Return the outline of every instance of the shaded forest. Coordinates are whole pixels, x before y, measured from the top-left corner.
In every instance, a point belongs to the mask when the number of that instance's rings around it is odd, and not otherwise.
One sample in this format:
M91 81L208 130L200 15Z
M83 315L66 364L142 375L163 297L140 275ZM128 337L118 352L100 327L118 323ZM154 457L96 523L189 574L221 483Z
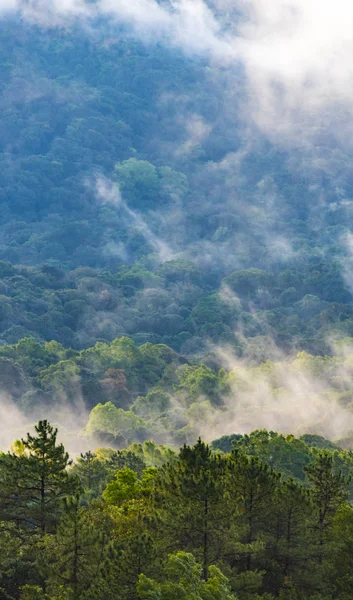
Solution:
M210 343L232 345L240 356L246 352L245 338L271 337L286 353L306 350L315 355L331 352L327 339L352 335L351 259L348 235L352 226L350 151L327 138L320 138L320 161L314 155L315 147L305 153L271 143L260 131L251 130L243 115L244 79L240 68L235 65L230 72L162 44L133 40L123 28L110 28L106 22L97 25L90 36L79 27L49 31L13 18L0 22L1 73L0 178L2 212L0 223L0 323L2 343L12 344L27 336L42 341L55 340L67 347L79 349L126 334L138 343L165 343L181 354L205 354Z
M0 600L348 600L352 598L353 492L353 225L351 124L339 107L341 89L328 68L324 92L338 103L317 117L309 100L317 82L306 78L302 103L309 102L303 126L312 120L306 136L299 116L296 135L288 134L279 102L272 107L280 124L263 122L253 107L268 99L268 79L262 78L263 88L249 86L249 65L230 51L235 33L244 34L244 14L226 0L193 3L192 28L186 17L191 4L166 0L136 4L154 9L137 28L134 2L118 3L127 18L112 16L99 0L45 4L18 0L13 11L0 2L0 521ZM285 99L288 89L274 78L269 86ZM303 115L292 100L288 112ZM72 18L60 20L60 13L72 10ZM332 80L337 83L337 98L331 91Z
M351 568L353 506L348 502L350 477L353 467L352 453L341 451L323 438L308 435L300 439L264 431L218 440L209 447L200 440L192 447L185 445L177 453L149 444L122 451L104 450L83 453L73 465L63 446L56 441L57 431L46 421L40 421L33 434L16 442L9 453L0 455L1 487L0 491L1 597L5 599L41 600L101 598L119 600L168 600L179 597L188 600L270 600L274 598L323 600L349 598L352 593Z

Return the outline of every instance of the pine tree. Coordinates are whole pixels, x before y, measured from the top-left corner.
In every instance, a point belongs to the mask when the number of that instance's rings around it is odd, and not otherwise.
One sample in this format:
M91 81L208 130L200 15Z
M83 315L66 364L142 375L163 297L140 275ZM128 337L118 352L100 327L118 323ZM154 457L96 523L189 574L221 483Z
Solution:
M107 463L107 467L112 477L115 475L116 471L120 470L126 467L136 472L140 477L146 467L146 465L142 458L138 456L134 453L128 450L114 452Z
M338 552L340 545L339 537L335 537L333 525L338 511L345 505L348 498L348 486L349 480L334 468L333 455L329 450L322 450L314 453L314 461L305 468L313 507L312 515L308 524L311 539L309 559L308 563L311 573L307 588L316 593L329 596L335 591L336 585L333 581L330 573L332 562L332 557Z
M0 525L0 599L11 598L13 599L18 597L18 591L20 586L31 582L38 582L38 572L34 563L36 555L33 547L22 536L15 523L7 522L2 522Z
M194 447L185 446L181 449L178 462L162 468L156 500L161 522L162 537L166 535L168 548L183 549L194 552L202 563L204 580L208 579L208 568L212 561L214 555L219 552L219 544L222 544L222 536L229 527L229 519L228 506L225 500L224 491L224 480L226 464L226 460L213 454L208 446L199 439Z
M277 487L274 499L274 514L270 521L272 534L267 552L268 556L267 571L267 588L278 596L279 589L284 590L288 588L302 592L309 588L309 583L312 576L311 567L309 561L312 545L312 540L308 527L308 523L312 515L313 509L308 489L292 480L282 481Z
M349 504L341 507L336 514L333 525L333 538L335 542L334 552L330 553L328 564L326 564L327 573L331 586L334 586L336 596L341 600L350 600L353 596L353 579L352 575L353 571L353 507Z
M97 459L96 455L89 450L85 453L81 453L79 457L72 468L71 473L78 476L85 491L89 497L97 497L104 488L108 472L108 470L103 462Z
M156 469L150 468L146 469L141 479L138 479L137 473L126 467L116 472L115 480L108 483L103 495L104 507L114 520L114 531L119 547L119 560L110 560L107 564L107 572L111 581L119 582L119 592L124 600L138 600L136 586L139 575L143 572L151 575L155 566L158 562L156 546L152 535L149 533L149 527L153 518L151 514L150 499L156 476ZM153 531L153 525L150 529Z
M326 450L317 452L315 460L312 464L308 465L305 469L310 486L312 499L316 510L316 518L314 524L314 530L317 535L318 542L317 559L320 565L323 561L325 554L329 551L328 546L330 539L331 527L338 508L346 502L348 498L348 489L349 479L345 477L339 472L334 472L333 458L332 453Z
M238 541L242 543L244 548L238 543L235 551L230 561L231 566L241 570L250 571L256 569L260 569L263 565L261 561L255 561L255 556L260 556L269 533L271 520L273 516L273 505L276 491L280 477L267 464L263 463L258 457L245 455L242 451L235 450L232 452L229 473L229 492L237 508L235 519L239 537Z
M132 536L122 544L119 559L115 566L115 577L119 582L120 592L124 600L139 600L139 596L137 595L136 588L139 578L142 573L149 576L153 575L158 565L157 554L154 541L149 533L146 532Z
M35 429L37 435L27 434L27 439L22 440L24 451L19 455L11 453L0 457L0 469L2 476L2 485L0 491L0 508L2 520L16 522L21 529L25 529L29 533L38 533L42 536L48 532L53 532L60 517L62 500L77 491L79 487L78 479L68 474L67 468L70 464L69 456L62 444L57 444L57 431L45 420L39 422Z
M107 589L107 582L103 576L105 565L110 549L110 537L106 526L97 527L88 508L80 506L79 496L65 499L65 510L55 535L48 535L43 539L42 550L40 560L42 572L46 577L48 594L54 599L60 599L62 595L70 600L80 600L87 597L104 598L116 598Z

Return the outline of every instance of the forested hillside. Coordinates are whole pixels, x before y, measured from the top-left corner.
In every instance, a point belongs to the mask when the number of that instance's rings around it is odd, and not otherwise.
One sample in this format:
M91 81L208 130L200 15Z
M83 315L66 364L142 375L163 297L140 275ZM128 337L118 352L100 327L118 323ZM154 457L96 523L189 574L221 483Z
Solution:
M0 600L351 600L353 528L353 127L352 10L347 0L331 3L312 0L91 0L0 0Z
M79 349L126 334L137 342L165 343L184 354L205 354L209 343L231 344L239 355L247 351L245 339L269 336L288 353L303 349L319 355L331 351L327 341L330 336L352 335L351 259L346 236L352 225L350 152L322 137L319 161L313 148L304 151L273 143L260 131L251 129L244 115L245 83L239 66L229 70L162 44L132 39L122 26L109 30L107 23L99 23L90 35L77 26L62 30L41 28L13 18L0 21L1 79L0 155L1 217L0 225L1 339L10 345L29 335L41 341L57 340L65 346Z
M273 409L273 388L277 404L273 427L288 431L288 402L276 390L282 387L293 403L305 406L304 396L320 398L312 413L297 412L292 426L302 433L306 423L316 432L338 439L349 434L351 419L341 415L327 428L337 405L349 410L351 382L349 361L352 318L350 228L352 224L350 146L323 134L305 147L274 140L249 121L245 111L246 77L239 63L227 65L143 35L132 35L128 26L99 19L89 32L75 21L68 26L52 28L35 21L11 15L0 20L1 77L0 268L1 384L6 402L18 410L13 426L45 416L45 406L54 420L75 407L77 429L86 426L90 409L108 403L128 412L133 435L123 433L128 442L151 436L178 443L195 441L195 434L211 432L208 419L214 420L216 435L223 433L219 411L231 409L235 431L253 429L244 413L249 393L250 412L262 393L265 406L255 426L273 426L262 413ZM278 381L270 380L271 365L261 367L257 392L244 374L269 360L297 365L306 360L295 355L304 351L317 358L318 370L302 376L303 387L284 380L284 366ZM105 432L120 440L122 427L113 425ZM241 394L229 377L247 381ZM194 422L208 426L195 432Z

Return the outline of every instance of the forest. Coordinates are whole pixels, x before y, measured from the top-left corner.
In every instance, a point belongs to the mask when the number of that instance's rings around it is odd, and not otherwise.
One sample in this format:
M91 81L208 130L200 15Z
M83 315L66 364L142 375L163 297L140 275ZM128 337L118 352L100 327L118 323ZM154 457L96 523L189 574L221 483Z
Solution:
M351 600L353 532L353 131L351 13L347 0L321 3L318 14L316 0L130 0L0 0L0 600Z
M350 148L338 147L325 138L320 140L320 159L272 142L260 131L250 132L239 105L245 93L241 70L233 67L231 90L223 68L159 44L132 39L121 27L110 32L117 42L107 44L108 23L97 25L91 37L78 26L59 30L46 30L14 18L0 21L1 76L0 157L0 261L0 337L2 344L13 344L28 336L42 342L53 340L79 350L126 334L137 343L164 343L185 355L205 354L210 344L230 344L239 355L253 354L263 338L269 337L288 354L302 349L314 354L329 354L331 337L353 336L351 287L352 257L349 250L350 230L353 226Z
M129 337L120 337L109 343L99 342L85 350L66 349L55 340L42 344L32 338L21 339L17 344L0 346L0 373L2 385L1 442L5 448L37 419L49 418L60 426L64 442L76 453L87 446L106 445L121 449L135 442L150 440L176 448L185 443L192 444L200 435L209 441L227 434L251 431L254 426L300 435L310 433L325 436L347 449L353 449L353 351L351 338L345 338L337 345L333 356L315 356L303 351L291 358L282 355L276 360L250 363L239 360L234 353L214 350L201 359L182 356L166 345L146 343L139 346Z
M82 453L73 464L63 445L57 441L57 431L45 419L36 425L34 433L14 443L9 452L0 454L0 554L1 598L28 600L106 599L123 600L233 600L310 599L314 600L349 599L353 594L351 571L353 535L353 517L351 479L353 471L353 455L319 436L307 435L297 438L263 430L247 435L224 436L209 446L200 439L193 446L185 445L175 452L149 442L121 450L103 449Z

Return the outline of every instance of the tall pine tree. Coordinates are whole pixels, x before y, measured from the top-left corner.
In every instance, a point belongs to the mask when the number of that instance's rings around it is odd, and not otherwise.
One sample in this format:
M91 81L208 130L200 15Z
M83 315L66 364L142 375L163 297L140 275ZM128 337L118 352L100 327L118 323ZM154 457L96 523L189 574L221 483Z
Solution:
M70 464L69 456L63 445L57 443L57 431L44 419L38 423L35 428L36 435L27 434L27 438L22 440L23 450L20 454L10 453L0 457L0 469L2 476L2 483L0 491L0 512L2 520L16 522L20 528L28 533L39 533L42 537L45 533L55 531L55 526L60 518L62 502L64 498L73 494L79 489L79 483L77 478L69 475L67 468Z
M229 527L229 517L228 504L225 500L225 491L224 482L226 467L226 459L213 454L208 446L199 439L194 447L184 446L181 451L177 462L162 468L156 497L162 537L167 536L167 544L169 548L191 550L202 564L204 580L208 580L208 567L219 553L222 543L222 537Z

